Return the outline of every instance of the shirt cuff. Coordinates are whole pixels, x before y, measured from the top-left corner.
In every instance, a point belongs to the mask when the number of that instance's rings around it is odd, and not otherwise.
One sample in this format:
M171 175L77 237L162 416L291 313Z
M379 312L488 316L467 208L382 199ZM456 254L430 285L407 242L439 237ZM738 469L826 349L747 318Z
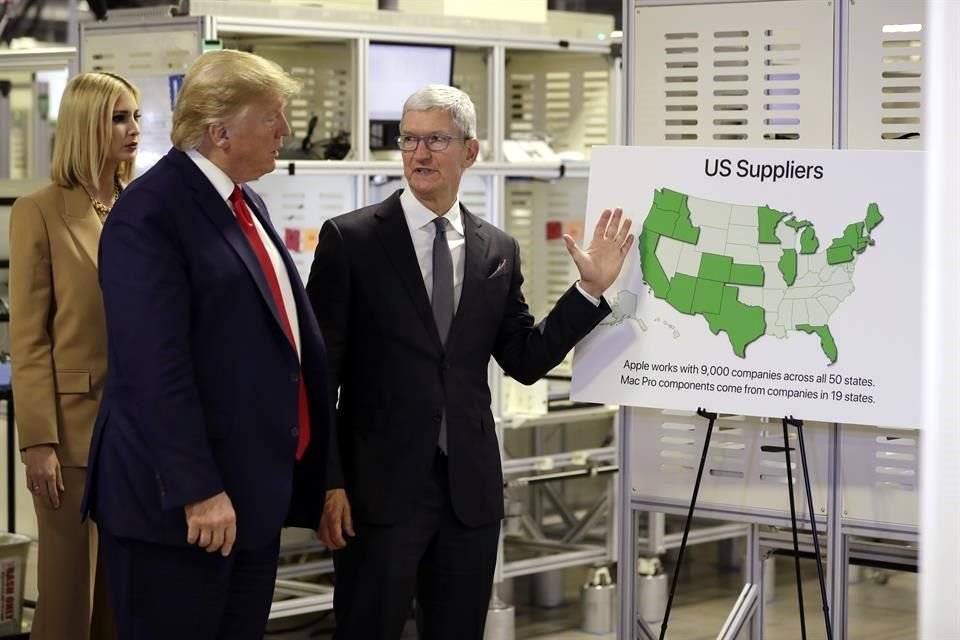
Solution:
M578 281L575 285L578 291L597 308L600 304L600 299L594 297L585 291L581 286Z

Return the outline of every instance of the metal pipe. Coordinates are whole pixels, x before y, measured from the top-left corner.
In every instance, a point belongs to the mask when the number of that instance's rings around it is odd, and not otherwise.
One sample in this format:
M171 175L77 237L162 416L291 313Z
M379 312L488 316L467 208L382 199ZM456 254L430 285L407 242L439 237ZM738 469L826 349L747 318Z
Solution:
M592 477L618 472L618 465L601 466L591 467L584 469L533 476L514 478L504 483L504 487L512 487L533 485L560 480L582 477Z
M605 493L595 504L563 538L563 542L574 543L579 542L608 510L608 497Z

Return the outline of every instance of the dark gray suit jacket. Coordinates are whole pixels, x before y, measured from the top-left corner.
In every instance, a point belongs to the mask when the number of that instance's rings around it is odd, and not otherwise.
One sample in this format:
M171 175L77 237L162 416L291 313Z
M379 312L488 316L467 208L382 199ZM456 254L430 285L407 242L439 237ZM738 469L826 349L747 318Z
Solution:
M436 450L442 413L447 417L450 492L454 510L464 525L475 526L503 518L502 475L487 377L489 359L493 356L509 376L530 385L560 363L570 349L611 311L605 300L597 308L572 286L543 321L536 324L523 297L519 246L513 238L463 209L465 240L465 270L460 302L444 349L438 331L397 192L381 203L333 218L323 226L307 287L328 350L330 389L340 394L330 450L328 487L346 487L355 520L390 525L408 517L424 489Z

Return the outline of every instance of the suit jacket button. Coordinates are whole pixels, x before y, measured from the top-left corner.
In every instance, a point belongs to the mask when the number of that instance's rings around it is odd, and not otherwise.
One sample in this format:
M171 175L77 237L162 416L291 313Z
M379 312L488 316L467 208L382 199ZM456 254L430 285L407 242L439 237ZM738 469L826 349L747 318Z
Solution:
M436 424L440 424L442 421L442 413L437 413L433 418L433 422Z
M298 435L299 431L298 427L295 426L290 429L290 436L296 438Z
M300 378L298 373L294 372L296 373L291 373L290 378L291 383L298 383Z

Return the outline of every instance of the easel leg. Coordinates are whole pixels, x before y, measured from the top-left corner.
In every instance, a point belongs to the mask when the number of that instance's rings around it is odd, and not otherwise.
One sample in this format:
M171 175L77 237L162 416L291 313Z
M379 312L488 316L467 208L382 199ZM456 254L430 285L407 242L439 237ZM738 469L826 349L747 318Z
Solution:
M808 474L808 469L803 432L803 421L791 418L785 421L796 427L797 431L802 468L809 516L813 535L813 541L818 573L818 577L823 609L827 640L833 640L832 627L826 590L824 572L813 501L811 485Z
M786 461L787 480L791 519L797 589L801 631L801 637L806 640L805 618L801 574L799 545L795 503L794 498L789 436L787 428L789 419L783 418L782 425L784 444L784 449Z
M659 636L660 640L664 640L669 621L670 614L682 564L683 557L702 479L704 467L717 414L708 412L702 408L697 410L698 415L708 420L708 427L690 504L671 585L667 604Z

